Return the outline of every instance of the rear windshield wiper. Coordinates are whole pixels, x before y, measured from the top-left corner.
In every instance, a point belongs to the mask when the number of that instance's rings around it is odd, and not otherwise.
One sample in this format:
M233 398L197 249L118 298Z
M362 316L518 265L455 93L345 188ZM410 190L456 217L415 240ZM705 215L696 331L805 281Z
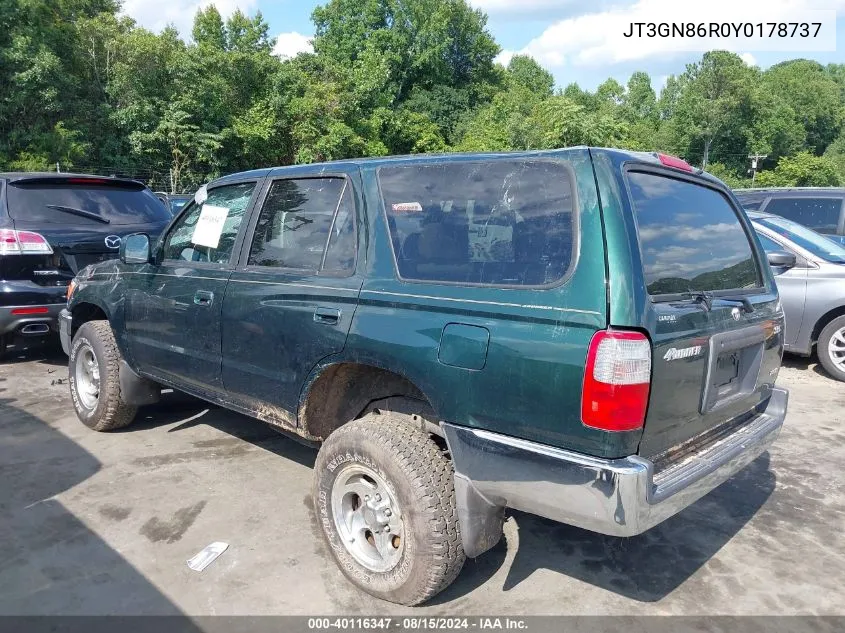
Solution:
M754 312L754 307L750 300L746 297L739 296L735 297L727 296L720 296L719 299L730 303L737 303L742 304L743 308L746 313L750 313Z
M47 204L46 207L71 214L90 219L106 224L110 224L110 220L96 213L89 211L61 205L57 205Z
M707 311L711 311L713 298L712 293L705 291L690 291L688 292L680 293L680 296L685 299L693 300L694 302L703 304Z
M681 297L691 300L697 303L701 303L708 311L712 310L713 301L717 299L723 301L730 303L738 303L742 305L745 312L750 313L754 312L754 307L750 300L746 297L740 296L714 296L712 292L704 291L688 291L690 292L681 293Z

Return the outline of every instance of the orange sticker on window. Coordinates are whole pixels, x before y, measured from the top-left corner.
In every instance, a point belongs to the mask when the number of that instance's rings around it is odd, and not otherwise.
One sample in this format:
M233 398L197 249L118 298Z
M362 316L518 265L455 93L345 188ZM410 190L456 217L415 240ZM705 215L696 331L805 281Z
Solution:
M392 204L392 211L396 213L403 213L422 212L423 210L422 205L418 202L407 202L403 203L398 203Z

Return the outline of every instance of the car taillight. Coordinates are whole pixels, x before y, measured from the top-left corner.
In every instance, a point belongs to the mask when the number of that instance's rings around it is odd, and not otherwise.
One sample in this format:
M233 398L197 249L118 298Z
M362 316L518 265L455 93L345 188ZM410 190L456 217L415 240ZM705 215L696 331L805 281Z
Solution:
M642 333L607 330L597 332L592 338L588 352L582 394L581 419L585 426L608 431L626 431L641 428L644 424L651 379L651 346L649 341Z
M0 255L43 254L52 254L53 250L50 245L44 237L37 233L29 231L20 231L9 229L0 229Z

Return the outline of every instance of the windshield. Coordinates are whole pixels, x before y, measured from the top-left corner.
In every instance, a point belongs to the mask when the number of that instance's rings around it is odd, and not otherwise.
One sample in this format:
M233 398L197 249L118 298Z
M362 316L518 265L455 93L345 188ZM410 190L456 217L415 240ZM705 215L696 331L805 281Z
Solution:
M768 228L818 257L832 263L845 263L845 248L832 240L802 225L780 217L755 218L756 223Z

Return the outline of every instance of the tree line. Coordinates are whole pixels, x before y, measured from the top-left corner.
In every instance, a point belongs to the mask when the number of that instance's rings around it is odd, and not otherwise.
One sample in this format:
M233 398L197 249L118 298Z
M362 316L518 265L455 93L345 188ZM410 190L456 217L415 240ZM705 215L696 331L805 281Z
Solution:
M590 92L573 83L556 90L553 76L530 57L516 55L505 68L494 61L501 49L487 28L487 16L462 0L330 0L313 11L313 51L285 60L273 54L274 41L261 14L249 16L237 11L225 20L213 5L197 12L187 41L172 27L155 34L120 14L119 0L0 0L0 170L72 170L105 172L142 178L155 188L187 192L217 175L259 167L367 156L424 152L542 149L583 144L669 152L705 168L735 186L748 186L749 153L767 155L755 180L758 185L845 185L845 63L826 66L803 58L780 63L764 71L725 51L712 51L667 80L658 95L648 74L636 71L624 85L610 78Z

